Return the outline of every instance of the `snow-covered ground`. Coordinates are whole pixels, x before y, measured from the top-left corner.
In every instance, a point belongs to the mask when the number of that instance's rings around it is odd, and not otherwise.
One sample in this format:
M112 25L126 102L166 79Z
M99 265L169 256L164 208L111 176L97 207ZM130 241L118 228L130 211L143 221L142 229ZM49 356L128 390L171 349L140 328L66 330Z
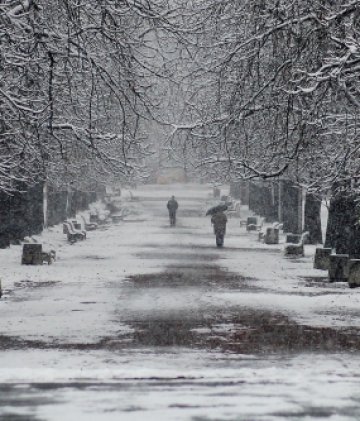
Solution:
M211 186L190 184L169 186L144 186L132 192L140 200L127 203L134 213L126 220L89 233L86 241L68 244L60 226L47 230L38 239L47 248L57 250L57 261L51 266L21 266L21 246L0 251L0 270L4 295L0 302L0 419L14 415L27 420L62 420L66 417L79 420L276 420L286 418L294 420L316 419L347 420L360 419L360 399L359 352L272 354L268 356L261 354L246 355L199 347L130 342L139 325L155 327L158 321L170 319L185 320L192 315L205 314L210 309L223 313L243 308L281 313L299 324L320 327L360 327L360 290L350 290L346 283L327 284L325 272L312 269L314 246L306 246L306 257L297 259L286 258L281 254L283 244L271 246L258 243L256 233L247 233L236 218L229 219L224 249L217 249L209 218L204 216L212 191ZM187 272L187 267L203 270L216 267L224 273L239 275L239 285L227 285L212 283L203 284L193 275L189 284L178 287L160 280L165 272ZM166 202L173 193L180 204L177 227L168 227ZM219 317L218 331L233 329ZM152 275L135 281L131 276ZM248 210L242 208L243 218Z

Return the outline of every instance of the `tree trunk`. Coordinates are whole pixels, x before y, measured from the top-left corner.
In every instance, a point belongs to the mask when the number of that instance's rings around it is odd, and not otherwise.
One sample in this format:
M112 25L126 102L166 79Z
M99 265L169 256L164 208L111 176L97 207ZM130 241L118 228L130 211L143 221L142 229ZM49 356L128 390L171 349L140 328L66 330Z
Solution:
M284 232L295 233L301 234L302 230L302 198L301 189L293 184L291 181L285 180L281 180L280 183L282 184L281 189L281 199L282 201L281 206L282 210L283 228Z
M33 234L39 234L43 231L44 225L44 186L42 182L35 185L28 190L27 197L28 206L30 219L29 222L31 236Z
M48 226L48 184L49 183L45 182L43 188L43 218L44 228L47 228Z
M306 194L305 204L304 227L304 231L309 231L308 244L323 244L321 225L321 200L313 195L311 194Z
M0 192L0 248L5 248L10 246L9 228L10 222L10 196L3 192Z
M240 184L240 196L241 204L244 205L249 205L249 182L245 181L241 181Z
M64 221L67 217L66 210L67 212L67 191L55 191L48 187L48 226L52 226Z
M238 199L242 198L241 197L241 186L240 182L236 181L232 181L231 183L230 181L230 194L233 198Z
M335 249L337 254L349 254L351 258L360 258L360 229L358 223L359 219L357 205L356 207L355 197L347 195L339 195L331 199L326 235L325 247L327 247Z

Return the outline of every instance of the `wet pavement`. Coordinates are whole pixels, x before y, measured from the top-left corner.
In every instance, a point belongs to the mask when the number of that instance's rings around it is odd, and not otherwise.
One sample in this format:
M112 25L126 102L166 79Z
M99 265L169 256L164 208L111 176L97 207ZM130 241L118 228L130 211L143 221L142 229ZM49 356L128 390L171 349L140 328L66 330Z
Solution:
M17 318L14 314L33 301L34 307L51 298L51 304L43 307L35 321L41 322L55 316L62 319L62 331L33 336L38 326L22 331L22 321L13 322L16 329L2 329L0 337L0 362L3 381L0 385L0 419L8 421L75 420L242 420L246 421L293 420L360 420L360 330L354 326L340 327L303 325L282 311L225 302L221 294L267 292L254 276L228 270L224 261L225 256L239 253L277 258L280 249L228 245L224 250L216 249L210 226L208 231L199 228L204 199L189 199L186 210L179 213L179 224L174 230L169 229L163 209L163 202L168 195L165 187L163 198L142 200L151 216L152 234L163 236L163 244L152 240L150 235L143 235L129 253L136 262L147 262L154 270L120 276L116 271L112 280L102 281L100 268L114 257L122 265L116 251L126 247L123 242L115 243L115 234L124 235L124 224L110 226L104 234L114 239L111 248L113 255L105 250L85 249L79 261L92 263L100 275L87 285L75 281L64 286L58 280L38 281L24 279L5 293L9 322ZM340 295L342 290L326 290L326 279L303 277L302 281L309 290L283 292L285 301L289 296L313 297L324 294ZM76 306L69 302L66 318L53 309L52 304L67 300L59 293L66 288L66 295L80 293ZM85 337L76 337L73 321L84 317ZM138 218L127 233L144 229L150 218ZM98 320L86 321L86 316L98 311L106 312L107 321ZM92 323L96 335L91 336Z

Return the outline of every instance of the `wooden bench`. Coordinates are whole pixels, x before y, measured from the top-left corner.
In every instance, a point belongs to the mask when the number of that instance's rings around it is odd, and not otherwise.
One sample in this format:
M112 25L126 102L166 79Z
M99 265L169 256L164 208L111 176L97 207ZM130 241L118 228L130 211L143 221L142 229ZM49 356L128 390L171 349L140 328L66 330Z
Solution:
M85 240L86 238L86 232L84 235L84 232L80 230L75 230L69 222L64 222L63 225L63 233L67 235L67 237L68 241L72 244L75 242L79 240Z
M79 232L83 234L85 238L83 239L86 239L86 230L84 229L82 229L82 224L76 220L70 220L66 221L71 227L74 232Z
M96 230L98 228L98 224L95 222L87 222L85 216L81 215L80 217L82 221L84 229L88 231Z
M279 232L280 228L279 227L279 223L276 222L272 224L272 226L264 228L260 230L258 236L258 240L265 243L266 244L279 244Z
M110 212L106 211L103 212L99 214L98 224L100 225L104 225L109 223L112 222L112 221L109 215L110 215Z
M287 233L285 237L285 243L290 244L298 244L301 240L301 236L302 235L298 234Z
M112 214L111 213L111 218L113 223L117 223L123 220L125 215L124 214L123 212L117 212Z
M90 223L95 223L99 225L103 225L111 222L111 220L110 216L111 212L107 209L103 209L101 210L91 211L89 219L90 221Z
M284 247L284 252L285 256L304 256L304 244L309 234L309 232L305 231L302 235L294 234L287 234L286 239L286 243Z
M260 231L263 225L263 218L260 218L256 216L250 216L252 217L248 217L246 223L246 230L249 231Z
M274 224L272 227L267 227L266 230L264 237L264 243L267 244L279 244L279 226Z
M96 212L92 211L89 216L89 221L90 223L94 223L98 224L99 220L99 216Z

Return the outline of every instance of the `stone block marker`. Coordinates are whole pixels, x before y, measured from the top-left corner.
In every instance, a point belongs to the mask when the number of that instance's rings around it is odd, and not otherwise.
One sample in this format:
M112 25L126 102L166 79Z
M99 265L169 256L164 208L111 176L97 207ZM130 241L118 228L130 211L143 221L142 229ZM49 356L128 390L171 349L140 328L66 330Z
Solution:
M22 264L33 265L42 265L43 263L43 259L42 244L24 244L23 247L22 258L21 262Z
M331 254L329 260L329 282L348 282L348 274L349 264L348 266L349 258L349 254Z
M316 269L328 270L329 268L329 264L330 256L332 252L332 248L326 248L318 247L320 248L316 248L314 259L314 263L313 267Z
M352 259L349 261L348 268L348 283L350 288L360 287L360 259Z

